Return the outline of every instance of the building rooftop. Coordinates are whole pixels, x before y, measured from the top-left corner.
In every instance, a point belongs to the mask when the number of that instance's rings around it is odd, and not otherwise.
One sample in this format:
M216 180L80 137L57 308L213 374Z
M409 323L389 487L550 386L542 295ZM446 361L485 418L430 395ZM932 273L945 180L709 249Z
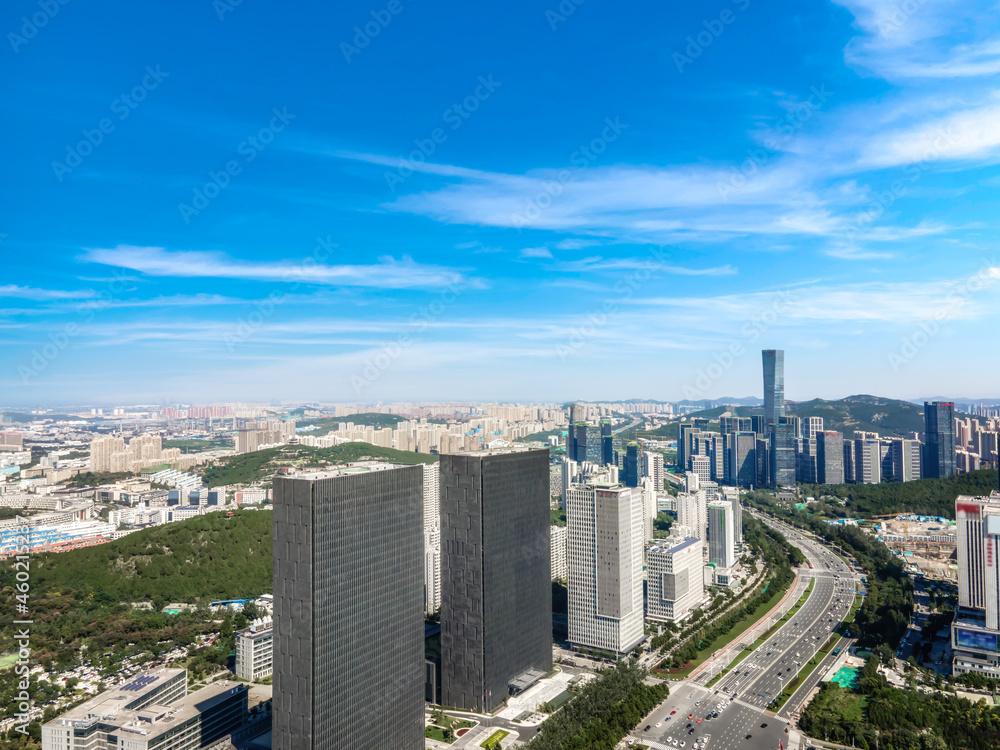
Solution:
M125 684L106 691L62 714L56 721L87 721L90 717L120 716L137 713L124 709L124 705L135 701L180 674L185 674L185 669L167 669L143 672Z
M287 478L317 480L344 476L403 468L416 465L374 461L349 463L343 466L322 469L298 471L280 476Z
M130 694L122 692L127 686L106 692L58 717L52 722L61 726L71 722L75 726L82 726L79 722L87 724L97 721L116 726L120 733L138 735L147 741L197 716L242 690L247 691L246 685L224 681L218 682L184 696L170 705L150 704L141 709L121 709L123 697L132 698L168 677L153 674L148 677L159 678L138 687ZM176 674L185 670L163 670Z
M687 537L683 538L678 542L676 537L668 537L668 538L656 540L649 548L650 551L663 552L677 552L687 548L695 544L701 544L701 540L694 537Z

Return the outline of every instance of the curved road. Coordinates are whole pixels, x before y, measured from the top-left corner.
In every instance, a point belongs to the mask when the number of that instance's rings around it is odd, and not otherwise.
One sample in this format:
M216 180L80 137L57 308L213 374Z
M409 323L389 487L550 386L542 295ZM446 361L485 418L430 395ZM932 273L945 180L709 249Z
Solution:
M696 739L705 750L777 750L782 742L787 749L786 719L778 717L767 708L786 685L829 639L834 628L844 619L853 602L856 579L840 558L812 539L787 526L758 516L760 520L778 529L805 554L814 569L799 571L815 579L814 589L801 609L760 647L710 689L704 686L711 678L705 673L672 688L670 697L656 708L632 734L635 739L654 748L691 748Z

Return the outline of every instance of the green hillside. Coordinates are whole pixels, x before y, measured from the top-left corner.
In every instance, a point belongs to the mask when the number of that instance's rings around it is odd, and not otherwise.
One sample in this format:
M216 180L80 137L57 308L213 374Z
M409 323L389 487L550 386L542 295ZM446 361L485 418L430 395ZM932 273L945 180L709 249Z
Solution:
M905 401L865 395L855 395L836 401L825 401L820 399L788 405L788 413L803 418L811 416L823 417L825 429L841 432L850 438L855 430L874 432L887 437L905 437L911 432L922 432L924 428L923 408Z
M241 483L245 484L262 481L276 474L282 467L317 468L371 459L384 460L405 464L434 463L439 459L436 455L414 453L376 446L362 442L351 442L328 448L315 448L307 446L281 446L224 458L216 461L201 470L201 476L209 487Z
M804 495L818 497L829 495L847 499L846 507L827 503L809 507L811 512L822 512L828 515L844 517L867 517L895 513L914 513L920 515L942 516L953 519L955 514L955 500L958 495L987 495L998 486L998 472L994 469L983 469L942 479L924 479L903 483L824 485L800 485L800 490Z
M272 590L272 512L265 510L236 512L232 519L220 512L141 531L107 544L65 552L31 555L30 611L32 620L32 658L36 663L70 665L79 657L81 646L86 646L91 654L112 654L116 658L143 650L157 651L191 642L195 634L213 630L206 616L195 613L168 616L159 611L166 603L245 598ZM0 563L0 595L13 602L16 582L12 558ZM14 650L14 630L0 629L0 654ZM132 610L130 602L152 601L155 611Z
M340 423L350 422L357 426L371 426L379 429L387 427L394 427L407 419L404 417L390 414L376 413L360 413L342 417L320 418L310 418L298 421L297 425L298 429L304 426L314 425L319 428L302 433L314 436L323 436L336 430Z
M814 416L824 418L824 429L841 432L849 439L855 430L878 433L886 437L906 437L911 432L921 432L924 428L922 407L905 401L866 395L856 395L833 401L818 399L805 402L786 402L787 414L804 418ZM720 415L728 411L735 416L748 417L754 414L762 414L762 407L718 407L687 414L680 422L685 423L697 418L718 419ZM672 423L653 431L642 435L651 437L656 436L675 439L677 435L677 423ZM709 429L717 431L719 425L710 425Z

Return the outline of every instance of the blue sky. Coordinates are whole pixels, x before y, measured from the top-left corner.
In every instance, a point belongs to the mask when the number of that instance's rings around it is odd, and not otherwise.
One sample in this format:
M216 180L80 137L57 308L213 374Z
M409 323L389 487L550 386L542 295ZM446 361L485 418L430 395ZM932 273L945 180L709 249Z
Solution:
M4 213L0 227L0 405L293 399L362 400L697 398L760 394L760 348L785 348L787 397L794 399L850 395L998 397L996 330L1000 273L996 206L1000 191L1000 17L993 2L909 0L720 0L695 4L518 1L484 6L413 1L279 4L229 0L122 4L16 0L2 14Z

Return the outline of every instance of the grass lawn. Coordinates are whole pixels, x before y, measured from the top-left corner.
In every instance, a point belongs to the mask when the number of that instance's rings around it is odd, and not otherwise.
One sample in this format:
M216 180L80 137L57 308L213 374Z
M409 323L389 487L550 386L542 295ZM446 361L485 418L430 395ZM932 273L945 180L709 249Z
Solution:
M757 607L755 611L747 615L741 620L728 632L721 635L699 652L695 659L682 671L668 673L671 678L678 679L686 678L692 671L703 663L716 652L738 638L745 632L757 624L767 613L771 611L786 593L787 589L776 589L770 598ZM659 674L664 674L663 670L653 670Z
M479 746L481 746L487 750L494 750L506 736L508 736L509 732L502 730L497 730Z
M14 653L7 654L0 656L0 670L5 669L16 664L18 659L18 655L16 652Z

